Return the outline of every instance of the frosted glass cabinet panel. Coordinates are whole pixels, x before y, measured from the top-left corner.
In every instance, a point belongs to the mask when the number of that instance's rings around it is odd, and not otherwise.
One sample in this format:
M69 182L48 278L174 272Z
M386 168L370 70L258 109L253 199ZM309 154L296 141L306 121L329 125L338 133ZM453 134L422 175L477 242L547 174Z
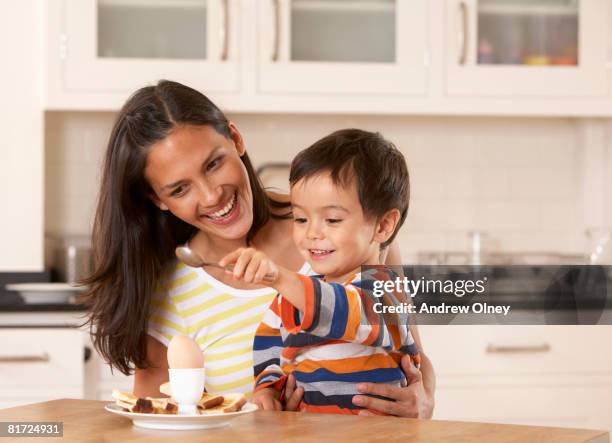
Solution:
M427 13L426 0L258 0L259 4L260 72L259 87L262 92L309 92L326 94L351 93L389 93L419 94L426 92L426 77L427 71L425 51Z
M69 90L124 91L128 92L161 79L172 79L186 83L205 92L233 92L238 90L239 84L238 22L239 0L64 0L64 32L63 69L65 87Z
M395 6L396 0L292 0L291 5L291 49L290 58L294 61L359 62L395 63L395 24L396 11Z
M606 34L606 27L608 2L604 0L446 0L447 11L447 64L447 84L449 94L558 96L601 95L606 94L606 42L599 37Z
M546 1L520 0L480 0L478 4L477 21L477 64L573 65L578 65L578 27L579 17L578 0L550 0Z
M98 56L108 58L123 58L206 59L207 29L207 0L151 1L97 0L97 36Z

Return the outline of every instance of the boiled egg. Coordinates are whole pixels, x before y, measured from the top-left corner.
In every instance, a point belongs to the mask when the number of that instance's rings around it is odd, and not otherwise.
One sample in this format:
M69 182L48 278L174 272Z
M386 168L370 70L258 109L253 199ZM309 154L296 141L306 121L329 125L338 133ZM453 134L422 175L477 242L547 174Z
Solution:
M176 369L191 369L202 368L204 364L203 355L201 350L197 343L190 337L182 335L178 335L173 337L169 344L167 354L169 368Z

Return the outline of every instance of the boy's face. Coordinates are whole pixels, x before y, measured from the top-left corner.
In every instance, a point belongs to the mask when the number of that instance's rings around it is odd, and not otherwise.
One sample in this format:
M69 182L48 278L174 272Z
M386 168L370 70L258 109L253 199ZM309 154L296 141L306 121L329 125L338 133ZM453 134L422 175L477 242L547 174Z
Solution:
M334 184L328 172L323 173L298 181L291 189L291 199L294 221L293 235L294 241L303 257L309 262L316 273L325 275L329 281L344 281L363 264L378 264L380 244L374 240L376 221L365 216L358 197L355 180L351 180L350 188Z

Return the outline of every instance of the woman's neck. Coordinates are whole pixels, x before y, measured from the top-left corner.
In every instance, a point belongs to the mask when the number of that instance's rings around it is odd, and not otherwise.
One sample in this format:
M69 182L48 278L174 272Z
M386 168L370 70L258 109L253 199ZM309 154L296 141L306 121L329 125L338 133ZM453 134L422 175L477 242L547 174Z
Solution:
M200 230L189 242L190 247L195 251L206 261L216 262L229 253L241 247L245 247L247 245L246 236L238 239L227 239L211 236Z

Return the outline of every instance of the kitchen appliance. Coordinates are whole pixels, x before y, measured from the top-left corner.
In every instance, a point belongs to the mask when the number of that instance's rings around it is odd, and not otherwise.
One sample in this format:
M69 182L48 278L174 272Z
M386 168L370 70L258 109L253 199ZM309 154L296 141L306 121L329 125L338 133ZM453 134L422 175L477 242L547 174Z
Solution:
M89 276L93 271L93 259L91 247L91 240L89 236L70 236L66 237L57 237L52 239L53 246L52 267L54 280L69 283L76 283Z

